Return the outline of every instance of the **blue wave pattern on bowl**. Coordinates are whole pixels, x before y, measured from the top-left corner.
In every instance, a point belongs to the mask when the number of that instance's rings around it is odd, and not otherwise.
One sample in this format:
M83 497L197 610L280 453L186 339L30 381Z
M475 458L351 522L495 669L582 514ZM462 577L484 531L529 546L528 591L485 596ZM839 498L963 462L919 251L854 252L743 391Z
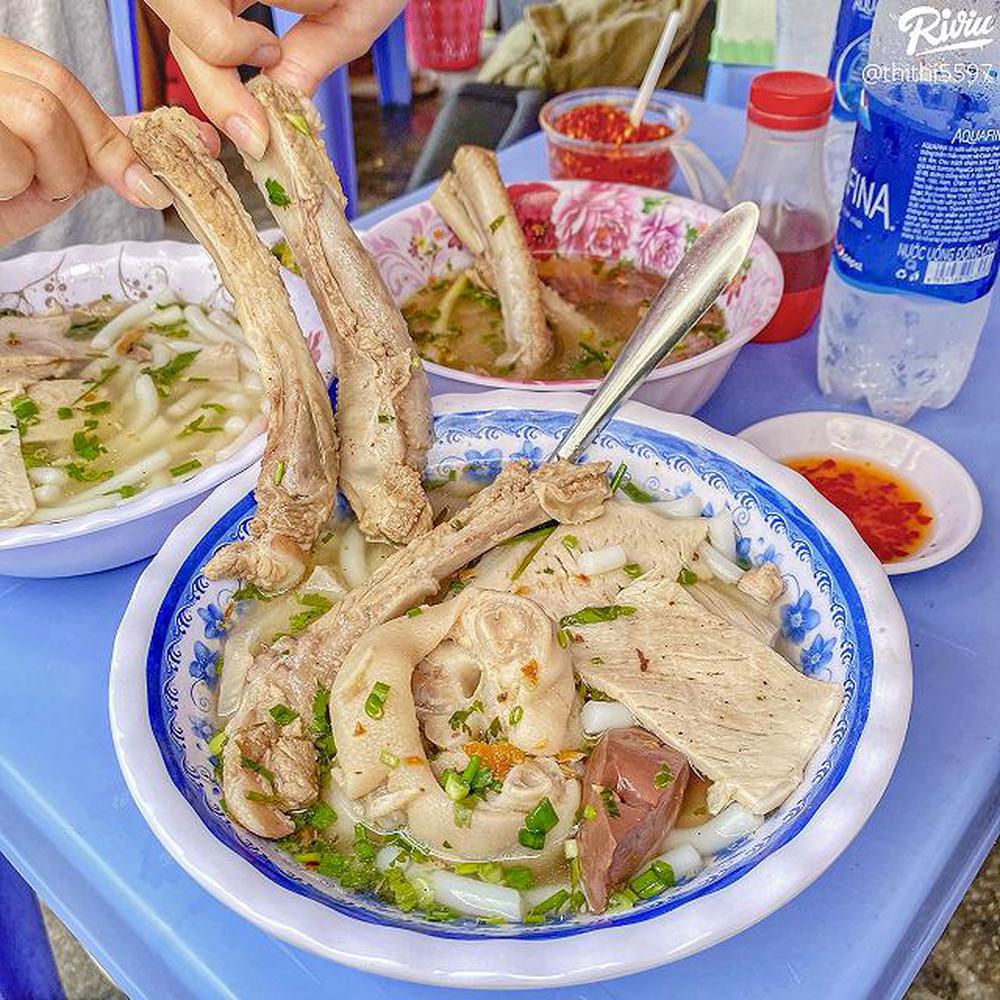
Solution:
M216 666L224 638L222 614L233 592L233 583L208 581L200 570L221 546L245 535L256 505L251 493L229 510L200 541L177 573L158 611L147 659L147 697L151 725L170 777L212 833L275 883L360 920L450 937L469 938L488 936L539 938L572 934L656 916L726 886L797 835L837 784L848 766L867 717L871 685L872 652L868 626L859 595L840 560L822 534L801 511L760 479L718 454L677 437L620 420L611 423L588 453L589 459L625 460L636 483L677 496L694 491L704 502L706 515L728 506L738 527L740 557L753 563L772 562L781 570L787 588L781 604L782 630L781 651L808 674L844 683L844 702L829 736L812 761L800 789L754 834L734 844L694 878L634 909L611 915L579 917L545 925L480 925L469 919L441 924L403 913L376 898L354 894L299 867L273 845L231 825L225 815L208 750L217 685ZM484 482L492 478L506 459L520 457L536 463L547 453L574 416L569 413L502 411L440 415L435 422L436 441L428 460L433 474L471 467Z

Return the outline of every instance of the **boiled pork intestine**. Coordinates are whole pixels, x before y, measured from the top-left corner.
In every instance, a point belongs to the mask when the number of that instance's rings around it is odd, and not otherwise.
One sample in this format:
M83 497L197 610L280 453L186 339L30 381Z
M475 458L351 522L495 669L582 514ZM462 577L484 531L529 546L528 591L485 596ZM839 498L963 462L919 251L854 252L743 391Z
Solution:
M487 860L525 855L518 845L518 833L528 812L544 797L550 801L559 821L546 840L547 851L531 853L531 864L545 864L571 829L580 796L578 779L565 773L551 755L565 748L574 706L574 681L569 653L556 642L556 625L529 601L504 593L477 591L375 628L354 646L332 686L330 706L338 759L331 779L352 799L368 798L369 806L388 797L392 811L404 814L406 831L437 856ZM450 641L474 658L481 674L477 690L484 706L498 706L500 725L496 736L515 745L526 742L534 754L509 769L500 792L488 792L460 821L456 819L456 805L440 785L425 752L412 686L415 669L442 644ZM366 700L377 683L387 687L382 716L374 719L366 709ZM519 705L523 713L513 725L510 712Z

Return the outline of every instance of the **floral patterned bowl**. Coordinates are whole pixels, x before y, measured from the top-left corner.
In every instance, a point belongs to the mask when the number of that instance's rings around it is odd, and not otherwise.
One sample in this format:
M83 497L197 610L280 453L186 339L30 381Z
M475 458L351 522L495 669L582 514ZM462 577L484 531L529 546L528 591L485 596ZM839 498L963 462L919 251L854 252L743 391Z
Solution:
M508 190L532 252L598 257L612 264L627 262L649 273L669 274L692 243L720 214L716 209L682 197L647 188L595 181L549 181L511 185ZM693 413L707 401L732 365L740 348L764 328L776 310L783 292L783 274L776 255L761 238L756 239L741 273L718 300L730 334L723 343L699 355L655 371L636 392L636 398L670 412ZM433 278L461 272L473 261L428 201L405 209L362 234L362 239L376 261L396 301L401 304ZM474 374L426 361L432 392L479 391L490 388L518 388L539 391L594 390L597 380L521 381Z
M232 304L207 253L196 244L162 241L149 243L123 242L101 245L80 245L58 251L33 253L0 263L0 308L34 312L89 303L107 294L120 301L136 301L169 287L183 300L214 307ZM56 577L90 573L130 563L155 553L171 530L206 497L212 489L259 459L263 449L262 435L225 461L207 467L185 482L144 493L128 502L65 521L0 529L0 574L37 577ZM313 356L328 375L332 370L332 356L316 308L301 279L284 272L295 311L307 335Z
M468 921L441 924L395 910L371 896L350 895L330 881L296 866L272 844L233 827L224 816L209 750L217 688L216 669L233 582L207 580L201 570L218 547L243 535L254 512L252 469L221 487L173 533L140 579L116 638L110 684L111 725L116 751L131 793L157 837L187 871L226 905L282 939L358 968L399 978L464 988L554 986L618 976L681 958L738 932L784 904L817 877L851 841L878 801L898 757L909 716L911 673L906 625L883 570L847 521L800 477L749 446L688 418L629 403L589 450L590 457L626 461L637 482L678 494L694 492L709 511L729 507L739 528L739 553L753 563L773 562L785 577L782 652L804 672L843 683L845 699L831 731L814 757L799 788L755 833L735 843L694 878L629 911L539 925L486 926ZM582 394L493 393L436 398L436 440L429 457L430 474L466 467L486 481L512 456L539 463L587 400Z

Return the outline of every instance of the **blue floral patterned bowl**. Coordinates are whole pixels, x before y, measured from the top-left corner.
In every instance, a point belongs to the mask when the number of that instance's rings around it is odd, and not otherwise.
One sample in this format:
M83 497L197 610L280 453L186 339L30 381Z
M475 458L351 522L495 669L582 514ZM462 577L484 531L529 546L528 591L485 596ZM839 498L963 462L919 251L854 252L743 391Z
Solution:
M805 672L844 684L842 710L796 792L755 833L734 844L694 878L628 912L534 926L431 923L354 894L299 868L270 844L231 826L222 811L206 744L214 731L215 665L222 639L221 614L234 584L207 581L201 569L219 547L244 533L254 509L252 469L221 487L175 530L137 585L116 639L109 693L115 748L131 792L156 835L180 864L219 899L260 926L292 943L369 971L407 979L469 988L561 985L622 975L689 955L747 927L792 898L821 873L851 841L878 801L898 757L910 712L911 670L906 626L885 574L847 520L800 478L747 445L688 418L630 403L589 450L589 456L627 462L635 481L678 494L694 491L710 511L729 507L739 528L739 552L753 563L774 562L785 578L782 651ZM579 394L496 393L436 398L436 443L429 457L432 472L465 467L487 480L512 456L540 462L586 400Z

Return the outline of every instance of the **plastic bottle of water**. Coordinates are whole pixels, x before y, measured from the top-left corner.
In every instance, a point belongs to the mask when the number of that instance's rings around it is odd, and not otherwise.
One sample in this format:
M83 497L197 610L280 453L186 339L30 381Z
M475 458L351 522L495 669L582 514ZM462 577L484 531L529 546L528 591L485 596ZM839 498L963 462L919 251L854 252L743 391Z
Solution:
M921 406L943 408L953 400L968 374L989 307L1000 258L1000 87L996 70L1000 49L1000 0L879 0L858 116L858 126L831 267L825 289L819 336L818 371L821 390L843 400L866 399L874 414L902 422L911 418Z
M840 12L836 27L827 75L835 84L835 100L828 131L826 150L826 170L831 202L839 204L843 194L849 169L862 83L862 70L868 62L870 36L876 7L878 0L841 0Z

